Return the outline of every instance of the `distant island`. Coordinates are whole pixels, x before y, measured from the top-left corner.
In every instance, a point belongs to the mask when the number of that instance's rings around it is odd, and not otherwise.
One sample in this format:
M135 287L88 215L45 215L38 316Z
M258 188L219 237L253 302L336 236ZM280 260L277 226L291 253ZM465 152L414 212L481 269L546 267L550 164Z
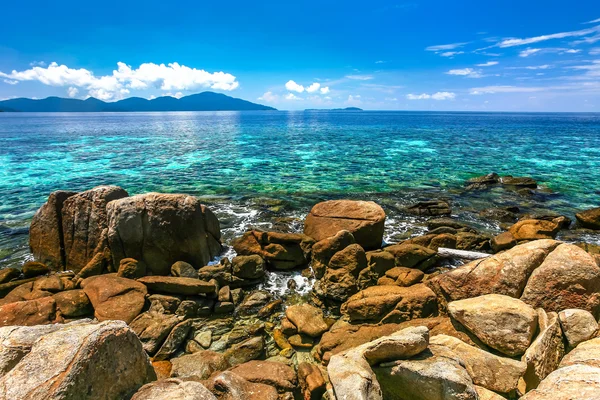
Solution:
M258 110L276 110L275 108L254 103L222 94L209 91L187 96L178 99L170 96L159 97L151 100L137 97L133 97L113 102L107 102L91 97L85 100L54 97L50 97L43 99L37 99L19 98L0 101L0 111L27 112L137 112L160 111L235 111Z
M356 107L347 107L345 108L324 109L305 109L305 111L363 111L363 109Z

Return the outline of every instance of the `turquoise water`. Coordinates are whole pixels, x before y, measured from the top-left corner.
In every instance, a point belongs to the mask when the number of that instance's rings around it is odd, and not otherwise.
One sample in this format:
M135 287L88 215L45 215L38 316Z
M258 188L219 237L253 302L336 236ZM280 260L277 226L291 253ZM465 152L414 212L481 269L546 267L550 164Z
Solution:
M261 225L263 217L286 219L295 227L314 201L334 197L378 198L393 215L395 206L417 198L447 196L465 210L491 204L518 203L526 207L540 207L568 213L600 204L600 114L452 113L396 112L182 112L178 113L0 114L0 263L8 264L27 257L26 243L29 220L51 191L58 189L83 190L102 184L116 184L135 194L149 191L182 192L202 196L222 214L225 230L238 231L250 225ZM548 194L531 199L519 199L503 193L465 194L462 189L465 179L490 172L531 176L547 188Z

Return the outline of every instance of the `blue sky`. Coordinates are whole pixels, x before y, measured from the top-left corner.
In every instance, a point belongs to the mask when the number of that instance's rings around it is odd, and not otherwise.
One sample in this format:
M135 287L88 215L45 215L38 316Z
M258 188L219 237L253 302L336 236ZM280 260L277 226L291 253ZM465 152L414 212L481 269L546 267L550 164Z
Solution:
M324 108L354 106L370 109L399 110L600 111L600 1L591 1L379 1L223 1L178 1L169 3L147 0L137 1L102 1L93 7L79 1L41 2L5 2L0 8L0 98L56 96L82 98L92 96L111 101L133 96L149 98L165 95L179 96L211 90L284 109Z

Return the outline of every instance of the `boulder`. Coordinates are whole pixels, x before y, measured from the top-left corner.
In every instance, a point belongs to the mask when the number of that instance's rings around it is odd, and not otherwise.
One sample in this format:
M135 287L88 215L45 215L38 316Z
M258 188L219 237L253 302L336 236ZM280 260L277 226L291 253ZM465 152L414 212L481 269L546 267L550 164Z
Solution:
M318 296L336 301L337 302L343 302L358 291L358 282L356 276L349 271L343 268L338 269L328 268L320 281L315 284L315 291Z
M155 292L168 294L185 295L189 296L194 295L210 293L216 293L216 284L203 281L195 278L164 276L146 276L137 280L137 282L144 284L150 291Z
M597 322L593 315L588 311L576 309L567 309L562 311L558 314L560 325L570 348L573 348L595 336L598 331L599 327Z
M450 205L447 201L441 200L428 200L426 201L422 201L409 206L405 209L408 213L420 216L431 216L436 217L443 216L447 216L451 214L451 209Z
M576 218L579 224L580 225L585 228L597 230L600 230L600 207L595 208L583 211L576 214Z
M213 393L217 394L219 400L280 400L277 389L271 386L259 383L253 383L246 380L233 372L226 371L214 376L213 376L207 384Z
M42 277L34 281L33 290L41 291L45 291L53 293L56 293L64 290L64 285L59 276L55 275L49 275L51 276Z
M108 220L108 240L112 253L114 265L118 265L123 258L133 258L139 261L143 261L151 272L156 275L168 275L172 264L178 261L184 261L197 266L205 265L221 251L219 222L212 212L195 197L181 194L169 194L149 193L120 199L112 202L107 206Z
M50 194L46 203L43 204L33 217L31 223L29 231L29 246L35 260L47 265L56 271L64 269L65 264L64 244L62 232L62 210L64 202L70 197L76 194L76 192L64 191L55 191Z
M475 385L475 388L479 398L479 400L504 400L506 399L502 396L494 392L480 386Z
M378 280L378 284L383 285L394 285L406 287L414 285L422 281L424 277L424 273L417 269L401 267L395 267L385 272L385 278L381 278Z
M393 255L395 259L395 265L401 267L416 268L424 270L434 265L437 260L436 255L437 255L437 251L420 245L409 242L385 247L385 250Z
M376 286L370 287L352 296L342 305L341 310L342 314L346 315L353 322L380 322L385 323L400 322L416 318L424 318L437 314L437 302L435 294L426 286L422 284L418 284L408 288L395 286Z
M198 273L196 269L190 264L186 262L182 261L176 261L171 267L171 275L177 277L195 278L196 280L198 277Z
M508 232L503 232L493 237L490 241L491 248L493 252L497 253L503 250L509 249L517 245L517 241L516 240L511 233L507 231Z
M306 266L310 260L310 249L314 243L313 239L305 235L290 233L268 232L253 230L245 233L242 237L235 239L231 244L238 255L243 256L257 255L263 258L266 262L269 268L277 270L286 270Z
M326 382L320 369L315 364L311 364L306 362L298 363L298 367L297 369L299 384L302 394L304 400L321 400L326 390Z
M430 351L437 356L449 357L460 360L461 364L465 366L474 383L487 389L501 393L511 393L517 390L520 378L524 375L527 365L523 362L504 357L500 357L478 348L467 344L457 338L445 335L437 335L430 338Z
M241 377L250 382L264 384L275 387L281 393L286 392L290 392L296 389L297 383L297 378L296 373L291 367L279 362L253 360L233 367L229 371Z
M439 275L427 281L426 284L436 292L442 300L453 301L489 294L500 294L515 297L520 297L532 272L541 265L547 255L561 244L553 240L540 240L517 246L507 251L482 260L476 260L465 265Z
M238 277L244 279L259 279L264 276L266 271L266 267L265 262L261 256L257 254L246 256L237 256L232 259L233 274Z
M156 379L154 370L137 337L122 321L107 321L99 324L88 323L82 324L72 324L54 332L46 334L36 341L31 350L19 363L0 379L0 399L113 399L128 398L143 385Z
M64 318L76 318L94 314L94 310L88 297L83 290L79 289L74 290L69 290L52 295L56 303L57 310Z
M537 389L530 391L524 396L519 400L555 400L576 399L595 400L599 398L598 393L600 393L600 368L583 365L573 365L564 368L560 368L548 375L540 384Z
M0 326L9 326L13 325L28 326L48 324L62 321L56 312L56 301L51 297L44 297L42 298L11 303L0 306Z
M182 302L180 297L176 296L157 294L153 294L147 297L150 303L149 311L151 311L163 314L175 314Z
M448 310L451 317L463 325L485 344L511 357L523 355L531 343L538 326L538 314L533 308L520 300L503 295L490 294L473 298L460 300L449 303Z
M379 279L384 276L387 272L395 267L395 260L393 255L387 251L378 250L374 251L370 251L366 253L367 268L362 269L359 273L357 281L359 289L364 289L370 286L376 285Z
M117 276L130 279L137 279L142 277L146 275L147 268L144 262L136 260L132 258L124 258L120 260L120 264L118 269Z
M136 334L142 343L144 349L149 355L154 355L171 331L180 321L178 317L172 314L165 314L153 311L149 311L141 314L130 323L130 327Z
M118 277L114 274L107 274L87 278L82 281L81 286L91 302L94 309L94 315L99 321L110 320L121 320L127 323L131 323L136 316L140 314L144 306L147 292L146 286L134 280Z
M307 215L304 226L304 233L318 241L334 236L341 230L349 231L353 235L356 242L365 249L370 250L380 248L383 240L383 236L385 217L385 212L380 206L373 202L363 201L339 200L332 200L316 204Z
M349 231L341 230L333 236L323 239L314 244L312 248L312 267L315 273L316 278L318 279L322 278L331 258L338 252L355 243L355 240L353 236Z
M391 361L404 359L408 359L419 354L425 350L429 343L429 329L423 325L416 327L411 327L400 330L388 336L382 337L357 347L351 351L360 352L370 366L387 361Z
M22 272L25 278L29 278L36 277L42 275L48 274L50 272L50 268L46 265L40 262L32 261L23 264L22 268Z
M561 244L547 256L541 265L533 271L520 299L536 308L540 307L547 311L559 312L566 309L576 308L586 310L597 316L600 311L600 268L596 263L593 257L582 249L572 244Z
M253 337L242 342L231 345L224 354L224 356L228 363L232 366L245 363L259 358L263 355L265 346L263 338L259 336Z
M185 320L185 321L178 323L171 331L160 348L154 356L153 360L158 361L162 361L167 360L173 356L182 345L187 337L191 329L192 324L192 320Z
M574 349L567 354L561 361L559 365L560 368L576 365L585 365L591 367L600 368L600 338L595 338L581 343Z
M65 269L79 272L92 258L96 254L98 246L105 240L102 236L103 232L107 227L107 204L111 201L127 197L128 193L120 187L114 186L101 186L70 196L64 201L62 209L62 231L65 253Z
M560 325L558 319L558 315L552 312L547 314L542 309L538 309L539 317L540 332L523 356L521 360L527 364L527 369L523 378L526 385L526 391L535 389L543 379L556 369L565 353L565 349Z
M417 359L397 361L390 366L375 368L375 372L383 393L383 399L390 400L478 400L476 389L471 378L465 369L456 359L427 354Z
M20 270L16 268L4 268L0 270L0 284L3 284L15 279L19 278L21 274Z
M560 226L551 221L531 219L529 220L522 220L511 226L509 230L515 240L520 241L547 239L554 239L560 230Z
M519 187L531 188L535 189L538 185L534 179L530 177L514 177L509 175L507 176L500 177L500 181L503 185Z
M130 399L133 400L218 400L205 386L198 382L188 381L184 381L172 378L173 379L165 379L146 384Z
M45 291L35 290L33 289L34 283L32 278L29 282L27 280L15 281L20 284L14 288L0 301L0 305L6 304L19 301L24 301L38 299L44 297L52 296L53 294L49 292ZM24 281L26 283L20 283Z
M500 176L496 173L491 173L489 174L475 177L468 180L465 183L467 190L485 189L490 186L494 185L500 182Z
M327 368L328 376L336 399L359 400L383 400L381 389L377 378L371 367L363 356L358 352L353 352L350 350L349 352L332 356Z
M328 330L328 326L324 319L323 311L309 304L305 303L298 305L293 305L287 308L285 313L288 320L292 322L297 327L297 331L302 334L305 334L312 337L318 337Z
M207 379L216 372L225 370L230 367L225 358L222 354L207 350L203 350L192 354L188 354L175 358L171 359L172 364L171 377L184 378L187 380L202 380Z

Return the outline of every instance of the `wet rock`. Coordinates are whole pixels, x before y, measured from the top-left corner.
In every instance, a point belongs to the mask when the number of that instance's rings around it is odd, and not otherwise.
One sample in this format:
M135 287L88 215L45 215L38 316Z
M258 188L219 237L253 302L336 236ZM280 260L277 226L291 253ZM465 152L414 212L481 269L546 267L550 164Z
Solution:
M247 362L261 357L264 352L264 341L262 337L254 337L239 343L233 345L223 354L228 363L233 366Z
M172 264L178 261L185 261L193 265L205 265L220 252L220 232L218 220L208 208L200 204L199 199L186 195L149 193L120 199L112 202L107 206L108 222L108 240L113 256L113 261L116 266L122 258L132 258L145 262L149 271L156 275L168 275Z
M536 308L540 307L547 311L559 312L566 309L576 308L589 311L596 316L600 310L600 269L592 256L577 246L569 244L561 244L547 256L541 265L533 271L520 299Z
M136 334L142 343L144 349L149 355L154 355L171 331L180 321L180 319L176 317L178 316L149 311L141 314L131 322L130 327Z
M451 208L448 202L441 200L430 200L416 203L406 208L406 211L411 214L422 216L432 216L436 217L441 216L446 216L451 214Z
M343 200L332 200L319 203L314 206L306 217L304 229L304 233L318 241L334 236L341 230L349 231L359 245L368 250L380 248L383 240L383 234L385 218L385 213L381 207L374 202Z
M547 314L542 309L538 309L540 325L539 333L538 335L522 357L522 361L527 364L527 369L523 378L526 384L526 391L532 390L538 386L540 382L556 369L565 353L565 349L560 325L557 314L552 312Z
M585 366L587 365L572 365L572 366L561 368L553 372L541 382L537 389L531 391L519 399L523 400L553 400L576 399L596 399L600 390L600 368Z
M500 178L498 174L494 173L489 174L472 178L466 181L465 185L466 185L467 190L484 189L488 187L496 184L500 182Z
M296 348L304 348L308 349L312 348L315 344L314 339L311 337L306 335L300 334L295 334L291 336L288 338L290 345Z
M299 333L314 337L318 337L328 330L328 326L324 319L323 311L307 303L299 305L293 305L287 308L285 313L287 318L296 326Z
M295 334L298 332L296 326L292 323L287 318L283 318L281 321L281 329L284 334L290 336Z
M0 270L0 284L2 284L18 278L21 275L21 271L15 268L5 268Z
M216 293L216 285L194 278L163 276L145 276L136 281L145 285L150 291L167 294L188 295L188 296L209 293Z
M42 275L48 274L50 272L50 268L46 265L40 262L30 261L23 264L22 269L23 276L26 278L30 278L35 277Z
M247 232L241 237L234 240L232 244L237 254L243 256L258 255L265 260L269 268L277 270L287 270L300 267L307 265L310 259L310 249L314 243L313 239L305 235L288 233L268 232L254 230Z
M232 259L233 273L236 276L243 279L259 279L264 276L266 271L266 267L265 262L262 257L256 254L246 256L237 256Z
M446 217L439 218L435 218L427 220L427 227L429 231L444 227L448 227L452 228L456 230L463 229L473 229L469 225L461 222L455 219L450 218Z
M517 214L519 211L518 207L507 207L505 208L491 208L485 209L479 212L479 217L486 220L492 220L507 223L514 223L518 218Z
M171 377L182 378L193 380L203 380L208 378L216 372L225 370L229 368L229 365L224 356L220 353L214 352L209 350L205 350L191 354L171 359L172 364Z
M0 306L0 326L13 326L11 325L27 326L40 325L61 322L60 318L56 313L56 301L51 297L45 297L37 299L24 301L20 301Z
M109 399L128 398L141 386L156 379L154 370L137 337L122 321L107 321L99 324L75 324L69 325L60 330L45 335L34 344L30 353L5 375L0 380L0 398L11 399L40 398L49 399ZM36 371L33 375L30 371Z
M504 185L517 187L520 188L533 188L533 189L537 188L538 184L533 178L529 177L522 177L504 176L500 178L500 182Z
M279 396L277 390L273 387L268 385L257 383L252 383L244 379L238 375L229 371L225 371L211 378L208 384L214 394L215 392L220 400L279 400Z
M478 396L472 380L463 366L457 361L451 358L428 355L414 360L402 360L395 362L392 366L375 368L375 371L383 392L383 399L390 400L402 400L406 399L417 400L477 400ZM380 399L382 397L374 397Z
M175 325L154 357L154 360L161 361L168 359L175 354L177 350L181 347L190 331L192 324L192 320L186 320Z
M585 228L597 230L600 230L600 207L592 209L583 211L576 214L576 217L579 224L580 225Z
M144 385L130 400L218 400L205 386L198 382L188 381L185 382L178 379L164 379Z
M219 264L208 266L201 267L198 271L198 278L207 282L214 278L218 282L220 286L225 286L231 284L233 280L232 271L232 266L228 258L224 258L220 260Z
M138 261L132 258L125 258L120 261L120 264L118 269L117 276L126 278L131 279L135 279L140 278L146 275L146 266L144 262Z
M82 289L78 289L76 290L71 290L58 293L53 296L56 303L57 309L64 318L74 318L92 315L94 310L88 297Z
M271 296L268 292L264 291L255 291L245 297L239 307L239 311L243 314L250 314L257 311L269 302L271 298Z
M517 241L547 239L552 239L556 237L560 229L559 225L551 221L539 220L532 220L522 220L510 227L509 231Z
M364 321L367 322L380 322L387 323L400 322L416 318L423 318L437 314L437 302L435 294L427 287L421 283L408 288L393 286L374 286L366 289L349 298L347 302L342 305L341 310L342 314L347 315L352 322Z
M411 268L416 268L424 270L433 265L437 261L436 256L437 252L436 251L420 245L408 243L404 244L393 245L386 247L385 250L393 255L395 259L396 266Z
M303 398L305 400L321 400L326 390L326 383L320 370L316 365L303 362L298 365L298 375L299 385L301 389Z
M102 233L107 227L107 204L111 201L127 197L128 193L120 187L114 186L100 186L69 197L63 202L62 213L62 232L64 240L65 258L65 268L78 272L89 262L96 253L96 249L103 241Z
M560 245L560 242L552 240L541 240L520 245L500 254L481 260L477 260L437 276L424 282L438 294L439 298L451 301L480 296L487 294L501 294L513 297L520 297L532 272L541 265L547 255Z
M295 371L288 366L280 362L262 361L254 360L238 365L229 370L230 371L250 382L264 384L275 387L280 393L293 391L297 385L297 377Z
M267 304L258 311L257 316L260 318L266 318L268 317L275 312L280 309L283 304L283 302L280 298L276 300L272 301Z
M130 323L143 309L147 292L146 286L136 281L124 278L118 277L114 274L105 274L107 275L93 276L82 281L81 286L93 305L94 311L94 315L99 321L110 320L121 320Z
M460 360L466 368L474 383L487 389L502 393L509 393L513 392L517 389L520 379L526 371L526 363L507 358L497 356L475 347L467 344L456 338L445 335L437 335L430 338L430 351L437 356L448 357Z
M341 230L333 236L323 239L314 244L312 248L312 267L315 272L316 279L322 278L331 259L336 253L355 243L354 236L349 231Z
M558 314L560 325L570 348L573 348L595 336L598 331L599 327L597 322L593 315L588 311L577 309L567 309L562 311Z
M511 357L522 355L529 346L537 329L538 319L537 312L531 307L520 300L503 295L491 294L452 302L448 304L448 310L451 317L458 321L487 345Z

